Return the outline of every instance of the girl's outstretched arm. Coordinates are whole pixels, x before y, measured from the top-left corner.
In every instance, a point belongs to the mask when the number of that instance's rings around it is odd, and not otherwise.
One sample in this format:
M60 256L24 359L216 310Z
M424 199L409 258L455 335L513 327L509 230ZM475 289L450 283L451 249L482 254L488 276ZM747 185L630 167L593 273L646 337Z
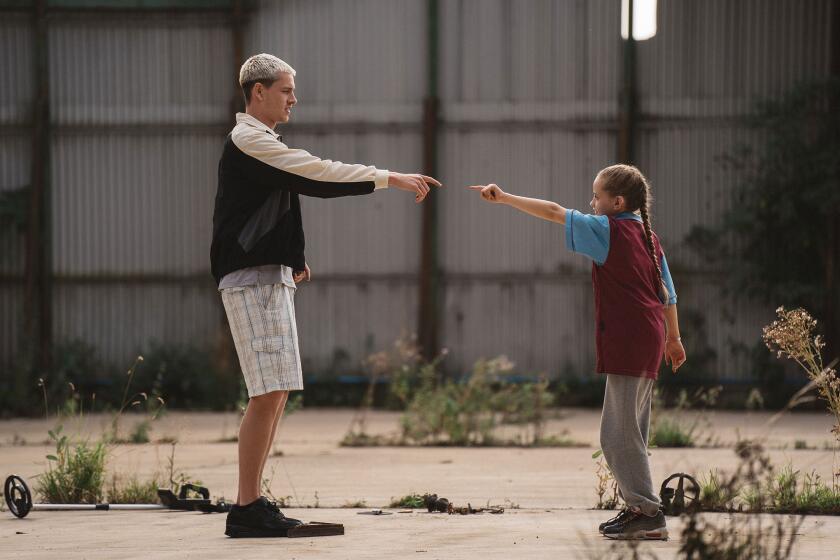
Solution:
M554 202L538 199L519 196L506 193L496 184L469 186L469 189L480 192L483 199L489 202L494 203L505 204L524 212L545 220L561 224L565 224L566 218L566 209Z

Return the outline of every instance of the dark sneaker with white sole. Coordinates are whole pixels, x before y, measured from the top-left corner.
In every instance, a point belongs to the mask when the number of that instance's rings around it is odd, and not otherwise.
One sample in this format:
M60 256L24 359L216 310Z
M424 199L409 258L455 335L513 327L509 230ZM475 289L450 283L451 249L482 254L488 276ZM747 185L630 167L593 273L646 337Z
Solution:
M227 517L225 534L230 537L237 538L252 538L287 537L289 530L303 524L298 520L285 517L280 511L276 504L261 496L255 501L245 506L233 505Z
M603 534L606 527L621 521L628 515L630 514L631 510L628 508L623 508L617 515L610 519L604 522L599 525L599 533Z
M662 511L658 511L655 516L647 516L640 512L631 510L623 519L604 528L603 535L611 539L630 540L667 540L669 535L666 526L665 516Z

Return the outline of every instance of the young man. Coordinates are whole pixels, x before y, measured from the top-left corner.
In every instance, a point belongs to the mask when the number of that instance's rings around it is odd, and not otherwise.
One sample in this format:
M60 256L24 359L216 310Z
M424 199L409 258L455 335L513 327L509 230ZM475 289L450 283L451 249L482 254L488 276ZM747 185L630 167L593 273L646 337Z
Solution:
M236 124L226 140L218 171L219 180L214 212L210 267L218 284L250 399L239 432L239 496L227 519L226 534L232 537L287 536L287 531L301 522L284 516L275 505L259 494L262 472L290 391L303 389L294 306L295 284L312 277L304 255L304 242L299 195L327 198L367 194L389 186L413 193L417 203L424 201L431 185L441 186L435 179L417 174L393 173L370 166L350 165L321 159L302 150L287 147L274 129L278 123L288 122L295 103L295 70L274 55L260 54L249 58L241 67L239 81L246 99L246 111L236 115Z

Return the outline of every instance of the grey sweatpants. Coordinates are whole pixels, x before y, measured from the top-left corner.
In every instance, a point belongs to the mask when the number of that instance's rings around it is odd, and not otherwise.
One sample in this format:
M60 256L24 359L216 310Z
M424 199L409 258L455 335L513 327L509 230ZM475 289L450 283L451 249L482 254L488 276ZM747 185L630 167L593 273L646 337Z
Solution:
M647 453L652 389L655 381L651 379L612 374L608 374L601 420L600 435L600 444L605 458L617 482L621 496L629 507L637 507L647 515L656 515L661 502L653 487Z

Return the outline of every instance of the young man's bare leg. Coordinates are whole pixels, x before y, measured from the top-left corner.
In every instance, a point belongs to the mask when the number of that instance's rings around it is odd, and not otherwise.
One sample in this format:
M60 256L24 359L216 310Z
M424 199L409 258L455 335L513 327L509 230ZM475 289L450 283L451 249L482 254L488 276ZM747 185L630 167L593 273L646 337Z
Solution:
M260 468L260 473L258 479L258 484L261 486L264 475L264 468L271 450L271 448L275 439L278 425L284 411L288 398L288 392L282 390L283 396L277 405L277 410L274 421L272 425L272 429L268 444L263 457ZM241 505L239 492L238 491L236 503Z
M264 475L264 468L271 451L276 436L276 432L283 414L288 398L288 392L284 392L285 396L278 405L276 416L272 425L272 429L268 445L265 452L261 465L259 480L261 485Z
M239 432L238 450L239 460L239 497L237 501L239 505L247 505L260 497L260 478L264 461L271 444L271 438L275 429L278 410L287 397L288 391L274 391L250 398Z

